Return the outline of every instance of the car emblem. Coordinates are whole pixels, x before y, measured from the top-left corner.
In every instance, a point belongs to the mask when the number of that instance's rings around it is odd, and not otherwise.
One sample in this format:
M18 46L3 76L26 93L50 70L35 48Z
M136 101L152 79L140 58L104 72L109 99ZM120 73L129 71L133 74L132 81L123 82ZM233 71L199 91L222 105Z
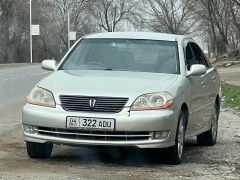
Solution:
M89 102L89 106L91 110L93 110L95 106L96 102L96 99L90 99Z

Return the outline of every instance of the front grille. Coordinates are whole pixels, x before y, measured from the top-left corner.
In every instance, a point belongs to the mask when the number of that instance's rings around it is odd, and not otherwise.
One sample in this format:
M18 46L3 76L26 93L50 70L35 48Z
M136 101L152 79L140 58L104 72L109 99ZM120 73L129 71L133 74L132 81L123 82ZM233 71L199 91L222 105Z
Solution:
M46 135L54 137L58 137L63 138L81 140L90 140L109 141L130 141L143 140L147 140L152 137L150 132L128 132L118 131L114 132L104 131L90 131L80 130L64 129L54 128L38 127L36 131L41 135Z
M128 98L108 97L98 97L78 96L74 96L64 95L60 95L60 99L62 107L67 111L84 111L103 112L107 112L116 113L121 111L124 107L128 100ZM93 107L90 107L90 102L89 102L91 99L96 101Z

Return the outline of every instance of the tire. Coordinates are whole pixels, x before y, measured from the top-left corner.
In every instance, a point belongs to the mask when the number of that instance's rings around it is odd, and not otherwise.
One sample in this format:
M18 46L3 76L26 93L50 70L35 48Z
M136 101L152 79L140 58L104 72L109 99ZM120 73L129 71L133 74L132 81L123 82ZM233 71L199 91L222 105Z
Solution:
M34 158L40 158L38 159L45 158L49 158L51 155L52 150L53 146L53 144L42 143L26 142L27 152L29 157Z
M197 142L199 145L206 146L212 146L216 144L217 138L218 123L219 111L217 104L215 104L212 115L211 125L211 129L210 130L203 133L197 136Z
M167 152L168 154L168 160L171 164L178 165L176 164L181 164L182 160L183 151L184 149L185 134L186 126L185 128L186 117L184 113L181 110L178 122L177 130L176 132L175 145L169 148Z

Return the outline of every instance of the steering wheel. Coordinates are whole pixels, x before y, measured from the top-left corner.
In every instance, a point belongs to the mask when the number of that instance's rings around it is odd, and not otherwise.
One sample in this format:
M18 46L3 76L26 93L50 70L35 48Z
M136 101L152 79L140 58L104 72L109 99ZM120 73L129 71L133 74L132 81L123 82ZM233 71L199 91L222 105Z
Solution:
M106 68L106 65L100 62L96 61L92 61L88 62L84 65L95 65Z

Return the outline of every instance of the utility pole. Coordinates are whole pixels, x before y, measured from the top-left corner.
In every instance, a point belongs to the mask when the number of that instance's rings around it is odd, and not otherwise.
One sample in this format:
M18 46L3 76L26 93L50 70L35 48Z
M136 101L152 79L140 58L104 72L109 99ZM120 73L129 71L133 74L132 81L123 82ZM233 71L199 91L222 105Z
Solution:
M70 9L68 12L68 50L69 50L71 46L70 41L70 36L69 38L70 32Z
M34 62L33 61L33 60L32 57L33 59L32 55L33 57L32 53L33 55L32 50L32 0L29 1L30 9L30 63Z

